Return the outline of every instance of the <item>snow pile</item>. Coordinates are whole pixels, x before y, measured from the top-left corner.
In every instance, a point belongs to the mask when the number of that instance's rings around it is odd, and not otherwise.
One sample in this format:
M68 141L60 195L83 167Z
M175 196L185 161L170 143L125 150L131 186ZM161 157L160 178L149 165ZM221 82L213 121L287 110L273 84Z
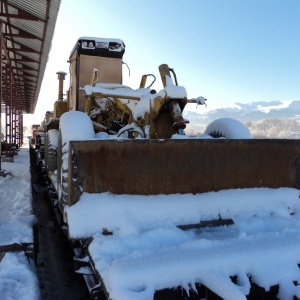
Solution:
M28 149L21 148L18 155L14 157L14 162L4 162L0 165L7 175L6 177L0 177L0 187L1 191L0 198L0 203L1 207L0 212L0 224L2 225L7 222L11 222L20 219L25 223L32 222L31 218L26 218L32 216L32 209L31 204L32 200L31 189L31 185L30 183L31 179L29 161Z
M33 225L36 221L32 211L31 180L28 149L28 144L19 150L18 155L14 157L14 162L4 162L0 165L7 175L4 177L0 177L0 246L4 246L23 243L33 243ZM39 299L40 297L38 281L35 272L33 260L29 262L24 252L19 253L6 253L0 262L0 291L1 299Z
M223 137L233 139L252 139L252 135L247 127L237 120L229 118L221 118L214 121L208 125L204 133L209 135L213 133L215 133L219 134Z
M28 260L24 253L20 252L21 253L6 253L0 264L0 292L1 298L6 300L11 299L25 300L32 299L39 299L40 292L39 289L39 284L33 267L33 263L29 264Z
M7 245L25 243L33 243L33 234L32 230L33 226L36 222L36 218L32 215L19 217L15 217L15 213L12 214L8 212L7 217L11 217L12 219L6 222L0 224L0 245ZM20 206L23 202L18 202Z
M274 189L263 189L251 189L231 190L194 195L168 195L146 196L115 195L108 193L93 195L84 193L78 203L66 209L69 223L69 232L72 238L87 237L93 236L93 240L89 247L90 253L112 299L132 300L151 299L155 290L181 285L188 290L198 281L216 292L225 299L246 299L245 295L249 293L250 279L267 290L274 284L280 284L279 299L291 299L288 295L298 295L299 291L292 281L300 281L300 272L297 264L300 263L300 203L298 190L286 188ZM193 229L183 231L176 226L196 224L202 221L220 218L234 220L234 225ZM238 284L233 284L229 277L238 275ZM104 229L113 232L107 237L101 234Z

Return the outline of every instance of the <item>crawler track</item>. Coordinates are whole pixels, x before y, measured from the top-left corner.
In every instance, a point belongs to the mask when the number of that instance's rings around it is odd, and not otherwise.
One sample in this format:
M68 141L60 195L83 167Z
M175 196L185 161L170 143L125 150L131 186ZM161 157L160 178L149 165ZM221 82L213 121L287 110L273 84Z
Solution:
M37 275L40 282L41 294L41 299L65 299L80 300L91 299L82 276L74 272L73 257L73 251L67 238L59 227L57 222L42 178L38 166L36 165L34 153L31 150L31 168L32 184L33 206L33 211L37 219L38 231L38 239L37 244L38 248L37 259Z

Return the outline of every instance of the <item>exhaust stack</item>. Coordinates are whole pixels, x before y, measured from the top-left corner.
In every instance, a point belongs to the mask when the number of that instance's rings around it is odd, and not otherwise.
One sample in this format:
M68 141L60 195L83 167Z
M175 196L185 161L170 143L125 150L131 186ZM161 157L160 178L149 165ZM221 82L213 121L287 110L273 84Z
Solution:
M67 74L65 72L61 71L60 71L56 73L58 76L59 83L58 94L58 99L54 104L54 112L53 117L55 118L59 118L64 112L68 111L68 103L65 101L63 101L63 82Z
M63 101L63 81L65 80L65 76L67 75L65 72L61 71L56 73L58 76L59 83L58 94L58 99L59 101Z

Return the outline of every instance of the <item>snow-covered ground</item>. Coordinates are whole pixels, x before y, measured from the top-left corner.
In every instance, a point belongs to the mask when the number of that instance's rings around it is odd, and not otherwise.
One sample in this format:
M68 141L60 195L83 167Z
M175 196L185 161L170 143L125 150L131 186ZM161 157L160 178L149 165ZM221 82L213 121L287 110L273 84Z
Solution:
M35 222L35 218L32 212L32 203L31 182L29 152L28 144L19 150L19 155L14 157L14 162L3 162L1 166L1 170L6 170L7 177L0 177L0 246L24 243L33 243L33 234L32 227ZM28 260L24 252L11 252L5 254L3 258L0 262L0 298L4 300L15 299L34 300L40 298L39 286L34 263L32 260Z
M225 299L231 300L244 299L250 288L249 275L252 281L267 289L274 284L280 284L279 299L290 300L295 295L300 298L300 289L292 283L300 280L300 273L298 265L300 261L300 202L298 190L289 188L272 189L271 188L230 190L201 194L141 196L115 195L109 193L93 194L83 193L78 203L67 209L69 228L71 238L94 237L89 249L97 268L101 274L112 299L117 300L146 300L152 299L155 290L181 285L187 289L192 288L196 282L202 283ZM2 163L2 169L12 172L5 177L0 177L0 245L33 241L31 227L35 220L32 214L29 162L29 151L26 147L21 150L14 163ZM38 282L33 263L29 264L27 259L23 253L6 253L0 264L0 291L1 299L39 299ZM225 226L182 230L179 225L197 224L202 221L220 218L233 220L234 224ZM238 275L238 284L231 283L230 276ZM110 231L112 235L102 236L103 229Z

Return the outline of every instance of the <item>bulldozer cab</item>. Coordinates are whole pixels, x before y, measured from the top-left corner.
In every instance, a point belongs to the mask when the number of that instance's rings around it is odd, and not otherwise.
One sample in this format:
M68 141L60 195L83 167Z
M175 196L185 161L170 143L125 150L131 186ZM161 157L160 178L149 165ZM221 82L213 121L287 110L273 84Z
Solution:
M125 51L125 45L123 41L118 39L97 38L91 37L80 37L76 43L70 55L69 61L70 65L69 67L70 75L70 86L68 94L68 106L70 111L84 111L85 107L85 102L84 91L79 89L82 88L86 85L91 84L91 75L94 69L98 69L98 81L102 83L111 83L122 84L122 58Z

